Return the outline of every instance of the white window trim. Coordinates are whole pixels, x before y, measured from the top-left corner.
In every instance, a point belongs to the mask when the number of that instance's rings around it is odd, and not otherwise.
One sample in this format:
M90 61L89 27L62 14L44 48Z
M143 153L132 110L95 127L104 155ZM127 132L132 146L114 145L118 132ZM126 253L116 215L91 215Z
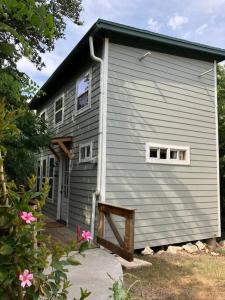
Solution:
M87 143L81 144L79 146L79 163L88 162L92 160L93 148L93 143L92 141ZM90 146L90 157L82 159L81 158L81 148L85 147L89 146Z
M64 121L64 93L62 94L58 97L57 98L54 102L54 126L55 128L61 125L62 125L62 124ZM56 103L61 97L62 99L62 120L60 122L56 123L55 123L56 107ZM59 111L58 109L57 113Z
M190 165L190 146L186 146L170 145L154 143L147 143L145 144L146 156L146 162L148 163L161 164L180 165ZM150 148L166 148L167 150L167 159L160 159L159 157L155 158L150 158L149 151ZM177 150L186 151L186 160L172 159L169 158L170 150Z
M48 201L48 202L53 203L54 203L54 196L55 180L55 157L54 155L50 155L48 156L47 167L47 173L48 177L47 177L49 180L50 176L49 178L50 162L50 158L53 158L54 160L53 175L51 178L53 179L52 190L52 198L47 197Z
M75 96L75 115L78 115L91 108L91 92L92 80L92 76L91 69L90 69L86 72L85 72L80 76L79 77L76 81ZM90 85L89 83L88 96L88 105L84 107L79 110L77 110L77 103L78 85L79 81L87 74L89 74L89 81Z
M54 158L54 162L55 160L55 159L54 155L46 155L48 156L44 156L39 159L40 163L40 177L39 190L40 192L42 187L43 173L43 161L46 160L46 175L47 176L43 177L49 179L49 166L50 158ZM54 196L55 180L55 168L54 166L53 175L53 188L52 186L53 192L53 197L51 198L47 197L47 202L50 203L54 203Z

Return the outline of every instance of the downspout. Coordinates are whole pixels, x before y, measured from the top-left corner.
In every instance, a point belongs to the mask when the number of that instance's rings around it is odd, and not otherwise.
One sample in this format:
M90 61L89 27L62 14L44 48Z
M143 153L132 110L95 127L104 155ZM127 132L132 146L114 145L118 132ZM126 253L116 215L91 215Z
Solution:
M101 200L101 195L102 163L102 146L103 124L103 111L104 89L104 77L103 70L104 72L103 63L103 59L100 59L102 58L96 56L94 52L93 38L91 35L89 38L89 43L90 55L93 60L99 63L100 63L100 88L99 109L99 121L98 142L98 154L97 175L97 179L96 190L92 195L92 204L91 225L91 233L94 238L95 222L96 200L99 196Z

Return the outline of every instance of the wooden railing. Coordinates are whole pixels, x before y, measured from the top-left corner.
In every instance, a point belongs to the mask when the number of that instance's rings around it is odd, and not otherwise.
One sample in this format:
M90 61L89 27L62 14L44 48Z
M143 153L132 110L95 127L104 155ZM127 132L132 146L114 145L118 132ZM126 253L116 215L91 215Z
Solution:
M107 249L120 256L128 261L133 261L134 243L134 228L135 210L127 208L116 206L105 203L100 202L98 203L99 215L98 226L97 243L101 245ZM124 237L122 237L113 219L112 220L112 215L116 215L125 218L125 230ZM119 245L117 245L110 241L105 238L105 221L106 219Z

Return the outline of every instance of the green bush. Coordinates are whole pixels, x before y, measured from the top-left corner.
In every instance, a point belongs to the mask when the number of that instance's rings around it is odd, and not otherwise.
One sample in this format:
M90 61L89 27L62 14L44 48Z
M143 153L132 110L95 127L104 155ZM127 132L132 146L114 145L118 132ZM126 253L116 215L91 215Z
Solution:
M51 241L46 241L46 237L43 233L44 226L43 217L41 210L45 202L49 189L48 182L45 182L41 192L34 192L35 180L33 176L29 181L29 187L27 191L21 190L17 190L16 186L12 183L7 184L7 205L0 205L0 299L9 300L19 299L20 300L32 300L44 298L45 299L67 299L67 290L70 284L67 278L67 271L66 266L70 264L77 265L80 263L69 253L76 249L82 254L88 247L88 234L86 240L82 238L78 241L73 240L69 246L63 247L58 244L51 243ZM88 291L83 291L80 299L84 299L89 295Z

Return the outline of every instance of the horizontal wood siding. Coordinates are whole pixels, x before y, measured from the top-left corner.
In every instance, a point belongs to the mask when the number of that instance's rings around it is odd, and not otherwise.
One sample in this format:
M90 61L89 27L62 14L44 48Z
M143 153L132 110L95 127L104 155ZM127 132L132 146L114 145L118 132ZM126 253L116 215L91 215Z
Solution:
M216 151L216 130L213 71L201 77L197 75L214 67L212 63L155 52L140 62L139 58L147 51L140 49L110 43L109 48L108 83L106 161L106 201L115 205L120 205L136 209L135 239L135 248L141 248L147 245L154 246L190 241L218 236L218 207ZM191 166L183 166L145 163L145 145L148 142L191 147ZM107 226L106 234L112 240L112 234ZM124 225L118 221L119 228L123 231Z
M71 149L73 154L73 158L71 162L69 198L69 227L74 230L78 224L84 229L90 229L92 201L92 193L96 190L97 168L97 163L79 163L79 145L85 143L92 141L93 143L93 157L97 157L98 147L98 125L100 81L100 71L99 64L93 64L90 62L85 66L72 78L69 78L67 85L57 88L55 94L40 110L47 109L47 114L48 124L53 136L61 137L66 136L73 136L74 140ZM75 116L75 90L76 80L86 71L91 70L91 108ZM54 101L64 93L64 121L60 126L54 127ZM45 212L56 219L58 189L55 194L55 199L54 204L46 204ZM59 152L63 154L56 145L55 148L56 152ZM58 182L59 173L56 174Z

